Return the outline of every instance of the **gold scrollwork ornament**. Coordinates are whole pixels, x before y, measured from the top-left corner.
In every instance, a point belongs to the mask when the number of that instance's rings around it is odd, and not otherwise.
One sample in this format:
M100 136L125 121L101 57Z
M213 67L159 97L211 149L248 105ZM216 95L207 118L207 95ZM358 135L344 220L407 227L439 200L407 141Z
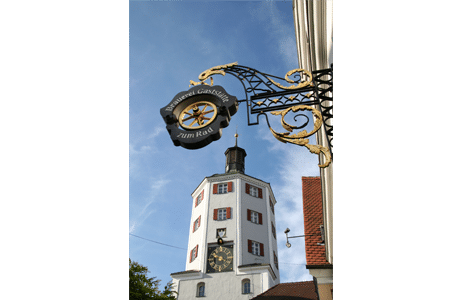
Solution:
M209 85L204 81L210 77L211 82L210 86L213 86L213 78L209 76L214 75L221 75L225 76L225 72L222 70L239 64L237 62L231 63L223 65L216 66L209 69L203 72L199 75L199 78L200 82L195 82L192 80L190 80L190 86L193 85L193 86L201 84Z
M290 132L283 133L279 133L275 131L270 127L270 129L275 138L284 143L288 142L294 144L301 146L305 146L311 153L319 155L321 153L323 153L326 159L325 164L319 164L319 167L324 168L330 165L331 161L332 161L331 156L329 149L323 146L317 145L311 145L308 138L320 129L322 125L322 116L320 112L316 109L310 106L306 105L298 105L286 109L282 111L271 112L271 114L276 115L281 115L281 124L283 128ZM286 115L289 111L296 112L300 110L308 110L312 112L314 119L314 123L313 130L309 133L305 130L295 134L289 135L296 127L291 125L287 123L284 119Z
M225 71L222 70L238 65L238 62L237 62L216 66L208 69L201 73L199 77L200 82L196 82L190 79L190 87L191 85L195 86L200 84L213 86L213 80L212 75L221 75L225 76ZM296 85L284 86L270 78L268 78L273 84L282 89L289 90L296 89L304 87L313 85L312 80L312 74L304 69L300 68L298 69L294 69L287 72L285 76L285 80L289 83L296 83L288 77L295 73L299 72L307 76L308 80L300 82ZM209 78L210 76L211 84L206 83L205 80Z
M275 81L270 78L268 78L271 82L277 86L282 89L290 90L292 89L296 89L308 86L312 86L312 74L306 70L301 68L299 69L294 69L286 73L285 78L285 80L289 83L296 83L288 77L292 75L292 74L296 72L300 72L307 76L310 79L299 83L296 85L292 85L287 87Z

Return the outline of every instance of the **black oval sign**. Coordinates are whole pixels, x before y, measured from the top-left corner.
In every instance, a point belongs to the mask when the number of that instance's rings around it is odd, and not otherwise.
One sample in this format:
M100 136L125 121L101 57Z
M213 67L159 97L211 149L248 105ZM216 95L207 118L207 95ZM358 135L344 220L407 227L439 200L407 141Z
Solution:
M220 138L222 133L222 129L228 126L232 115L236 114L238 107L237 98L228 94L223 87L219 86L197 85L186 91L178 93L169 104L161 109L160 112L167 126L166 127L174 144L189 149L199 149Z

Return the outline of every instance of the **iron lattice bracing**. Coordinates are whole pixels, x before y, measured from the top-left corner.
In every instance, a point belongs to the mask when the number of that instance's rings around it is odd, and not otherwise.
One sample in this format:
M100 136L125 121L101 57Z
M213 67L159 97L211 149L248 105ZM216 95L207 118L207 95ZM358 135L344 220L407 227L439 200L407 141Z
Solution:
M200 82L189 81L192 85L207 84L205 81L209 77L213 86L213 80L212 75L222 75L229 74L235 77L240 81L244 88L246 99L238 100L239 103L246 101L248 121L248 125L255 125L259 124L259 118L261 115L265 116L268 125L275 136L281 141L294 143L293 140L306 138L308 136L301 134L289 136L288 133L280 134L273 131L269 123L266 113L279 114L275 111L284 111L283 116L290 110L294 112L302 110L315 110L319 109L327 138L330 155L332 155L333 127L333 65L328 69L318 70L311 73L303 69L297 69L289 71L284 78L264 73L252 68L232 63L211 68L201 73L199 77ZM286 124L285 129L291 132L294 129L301 129L307 125L308 121L300 126L293 126ZM285 86L277 81L286 81L292 85ZM307 146L305 143L296 143L300 145ZM288 77L293 75L294 80Z

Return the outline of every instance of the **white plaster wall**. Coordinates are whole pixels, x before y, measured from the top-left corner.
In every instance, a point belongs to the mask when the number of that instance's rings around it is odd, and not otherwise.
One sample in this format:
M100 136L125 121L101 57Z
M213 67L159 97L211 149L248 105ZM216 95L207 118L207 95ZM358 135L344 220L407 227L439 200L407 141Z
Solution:
M172 282L173 286L172 291L177 292L178 292L179 282L180 281L176 279L172 279ZM176 294L173 295L176 296Z
M236 220L237 216L236 212L237 206L236 179L232 179L225 177L218 181L214 181L210 182L209 186L210 192L210 200L208 204L209 206L208 210L207 235L206 239L208 243L217 243L216 233L217 228L226 228L226 236L223 241L236 241ZM214 184L230 182L233 182L233 191L225 194L213 194L213 186ZM231 218L226 220L213 220L214 209L223 208L227 207L231 207Z
M278 258L278 262L280 260L279 257L277 245L277 239L278 237L276 229L276 238L274 238L272 232L271 223L270 221L268 229L269 227L269 229L268 233L270 237L270 248L271 252L270 257L272 267L277 277L275 281L274 282L271 277L271 281L274 283L272 285L279 284L280 280L279 279L279 269L277 268L276 267L274 259L273 250ZM266 200L267 206L267 211L268 219L274 223L275 229L277 225L275 218L275 213L273 213L270 206L269 205L270 197L269 199L269 195ZM275 211L276 212L275 200L273 203ZM269 188L268 191L267 196L269 193Z
M267 205L267 192L266 187L257 182L244 179L239 180L241 189L240 190L241 205L240 218L241 222L240 223L241 233L240 241L241 245L240 249L242 252L240 265L245 265L255 263L270 263L269 255L270 253L270 241L268 233L268 225L271 231L271 223L268 224ZM258 256L248 252L248 239L264 244L264 256ZM263 225L253 223L247 220L247 209L262 213ZM263 198L254 197L245 193L245 184L248 183L263 190Z
M190 224L189 231L189 237L187 254L186 261L186 266L185 270L201 270L203 260L202 253L204 252L206 224L207 224L207 204L209 200L209 196L208 192L210 184L205 180L199 187L192 195L192 211ZM198 255L193 262L189 263L191 250L198 244ZM204 198L200 204L195 208L195 201L196 197L200 194L203 189L204 191ZM195 220L201 215L200 228L193 233L192 232Z
M274 216L269 205L269 196L272 192L267 184L240 174L232 174L218 177L206 178L192 194L192 209L186 266L185 270L200 270L202 279L188 279L174 280L175 290L179 289L179 299L197 299L196 294L197 283L202 282L206 283L206 298L211 299L219 299L226 295L226 299L250 299L279 283L279 273L274 264L273 257L273 248L277 252L277 241L272 237L271 220L276 225ZM208 243L217 243L216 232L217 228L226 228L227 232L224 241L232 241L234 245L233 249L233 272L215 273L205 273L207 260L207 251ZM238 270L238 266L253 263L271 263L272 268L276 275L275 280L266 268L249 271ZM248 252L247 238L264 244L265 257L254 255ZM213 220L213 212L215 208L231 207L231 219L221 221ZM233 181L233 191L226 194L213 194L213 185L217 183L223 183ZM245 182L263 189L263 199L245 194ZM255 224L247 220L247 208L262 213L263 225ZM243 295L241 291L242 280L246 278L251 279L251 294ZM190 250L199 244L197 257L193 262L189 263ZM194 204L195 198L200 194L204 189L204 199L196 208ZM201 215L201 224L197 232L192 232L194 221Z
M202 299L196 297L197 284L201 282L205 282L205 299L212 299L243 300L251 299L262 292L262 275L259 273L251 274L237 275L233 272L226 272L224 273L214 273L204 274L204 278L192 280L182 280L178 300L193 300ZM248 278L251 282L251 294L242 294L242 280Z

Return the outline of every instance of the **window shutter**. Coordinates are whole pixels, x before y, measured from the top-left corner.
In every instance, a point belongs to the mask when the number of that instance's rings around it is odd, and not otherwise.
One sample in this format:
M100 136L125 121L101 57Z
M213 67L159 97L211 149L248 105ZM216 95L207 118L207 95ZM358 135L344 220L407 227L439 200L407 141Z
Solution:
M193 250L191 250L190 253L190 264L192 261L192 256Z
M252 241L250 240L248 240L248 252L252 253Z
M250 194L250 185L247 183L246 182L245 193Z
M226 214L227 212L226 218L229 219L231 218L231 207L227 207L227 211Z
M228 182L228 188L227 186L228 193L232 192L233 182L229 181L231 182Z
M195 256L196 258L198 254L198 245L196 245L195 249L196 247Z
M218 209L214 209L213 218L215 220L217 220L218 214Z
M204 198L204 190L202 190L201 193L201 200L205 199Z
M250 221L251 221L251 210L247 209L247 220Z
M195 207L197 207L198 203L198 197L196 197L195 200Z
M264 256L264 246L261 242L260 245L260 256Z
M217 194L218 192L218 184L214 184L213 187L213 194Z
M200 226L201 216L199 216L198 223L198 229Z
M193 224L192 232L194 233L195 231L195 221Z
M259 224L262 224L262 214L260 213L258 213L259 220Z
M263 198L262 195L262 189L260 188L258 188L258 198Z

